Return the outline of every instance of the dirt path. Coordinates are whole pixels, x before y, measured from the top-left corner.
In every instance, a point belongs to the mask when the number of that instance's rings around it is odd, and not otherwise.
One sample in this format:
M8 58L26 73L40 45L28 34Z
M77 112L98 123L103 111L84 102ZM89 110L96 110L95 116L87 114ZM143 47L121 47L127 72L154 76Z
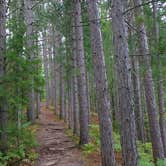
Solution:
M71 140L65 133L65 127L64 123L59 121L55 121L55 117L54 113L48 110L47 111L43 105L41 108L41 112L38 123L40 126L40 128L37 134L37 136L38 142L40 146L37 150L39 154L39 157L35 165L36 166L84 166L83 161L81 158L81 153L74 143Z

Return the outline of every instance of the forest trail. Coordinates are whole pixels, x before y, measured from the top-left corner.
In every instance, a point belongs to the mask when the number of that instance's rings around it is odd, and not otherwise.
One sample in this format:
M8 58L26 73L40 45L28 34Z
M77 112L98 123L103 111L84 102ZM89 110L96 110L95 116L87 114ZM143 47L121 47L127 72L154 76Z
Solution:
M56 122L56 117L52 111L48 109L47 110L43 104L42 103L41 110L41 111L39 119L37 123L40 127L37 133L37 140L39 144L39 146L37 149L39 156L35 165L36 166L84 166L83 161L81 156L81 152L79 150L76 146L74 142L72 142L70 138L66 135L65 130L66 130L65 125L63 122L58 120Z

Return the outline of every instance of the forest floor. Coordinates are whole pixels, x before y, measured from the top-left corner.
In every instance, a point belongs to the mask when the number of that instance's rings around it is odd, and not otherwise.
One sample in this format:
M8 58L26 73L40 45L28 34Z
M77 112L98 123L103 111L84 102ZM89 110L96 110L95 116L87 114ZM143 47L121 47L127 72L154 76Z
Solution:
M87 154L82 151L73 139L73 136L71 132L69 135L66 125L63 121L58 119L58 118L50 108L46 108L44 103L42 103L41 106L41 110L39 118L37 121L38 128L37 135L37 141L38 145L39 145L37 149L38 157L37 161L35 162L35 166L101 166L101 159L100 152L98 151L92 152ZM120 153L116 153L116 159L118 164L116 165L121 166L121 157ZM92 116L91 122L94 124L98 124L98 119L96 116Z
M59 121L54 114L50 109L46 109L44 105L42 103L41 110L41 111L39 119L37 123L39 125L39 129L37 132L37 139L39 146L37 149L37 154L38 152L39 156L35 164L35 166L84 166L83 157L80 150L79 150L77 146L66 133L66 130L65 125L63 121Z

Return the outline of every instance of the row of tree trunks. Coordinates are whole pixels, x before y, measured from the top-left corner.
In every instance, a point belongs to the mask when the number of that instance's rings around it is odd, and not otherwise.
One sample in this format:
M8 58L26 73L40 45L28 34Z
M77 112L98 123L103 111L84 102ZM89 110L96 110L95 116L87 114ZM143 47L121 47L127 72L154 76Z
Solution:
M85 52L83 42L83 31L81 9L81 5L80 0L73 0L72 5L74 8L74 24L71 31L72 37L68 33L65 37L65 41L66 52L62 52L61 63L56 76L56 71L55 54L59 46L53 48L53 56L51 51L49 55L51 61L45 60L44 67L47 72L45 71L46 80L48 81L48 88L46 85L46 93L49 93L47 101L53 100L52 103L56 109L58 105L57 102L59 96L59 117L67 122L70 129L73 129L73 133L80 136L80 145L87 144L89 141L89 104L91 99L89 99L89 87L92 86L95 104L99 119L101 146L102 166L115 166L116 164L113 144L111 111L110 100L109 96L104 54L102 42L102 38L100 21L98 4L98 0L87 0L89 21L91 38L92 56L94 68L94 81L88 75L85 64ZM163 105L163 101L160 97L163 97L163 86L161 82L162 75L160 74L159 80L159 101L160 125L159 125L156 101L155 102L154 84L152 78L152 73L149 54L147 38L144 23L140 23L137 25L139 42L139 51L143 55L140 59L136 56L132 57L133 67L130 61L124 13L123 13L129 1L115 0L111 1L112 7L111 13L112 15L112 25L114 41L116 78L115 83L117 83L116 101L118 106L115 111L118 120L120 120L120 124L123 166L138 166L138 155L136 143L136 139L140 140L144 143L146 140L145 136L143 106L146 105L149 119L151 138L153 149L153 154L155 160L164 158L165 140L165 126ZM139 67L139 65L144 65L145 68L143 84L141 81ZM71 66L70 60L74 69L73 75L69 78L68 74L71 74L66 69L66 64ZM135 16L144 15L141 8L135 8ZM134 6L141 6L141 0L134 0ZM143 103L142 96L141 95L145 92L146 103ZM57 95L56 87L59 87L59 95ZM158 30L155 29L156 34L156 38L158 38ZM65 56L65 65L63 60L63 54L67 55ZM161 68L160 57L158 67ZM133 78L131 78L131 72L133 69ZM57 84L56 79L59 78L59 85ZM141 85L144 85L144 90L141 89ZM48 53L45 53L47 59L48 59ZM154 20L156 19L155 12L154 14ZM71 39L73 43L68 43ZM54 78L49 79L49 75ZM153 8L154 12L156 10L154 6ZM54 36L58 33L54 32ZM73 57L69 57L71 53ZM55 40L55 36L52 40ZM48 32L52 34L53 32Z
M163 81L162 68L161 57L159 53L158 54L159 40L159 27L157 13L158 9L157 8L157 2L153 2L153 11L154 23L154 27L155 37L157 44L155 45L157 45L156 49L157 53L158 75L158 95L159 111L159 122L161 134L165 157L166 157L166 124L165 119L164 102L164 94Z
M164 153L163 144L162 142L160 128L158 120L158 115L156 101L154 88L154 84L152 76L151 62L147 36L145 27L144 22L142 22L137 24L137 28L139 32L138 36L139 40L139 44L140 50L142 56L141 60L141 64L143 64L144 68L144 79L145 93L147 105L147 110L148 114L150 131L152 146L153 151L153 155L155 160L164 158ZM135 17L143 17L144 15L142 7L135 9ZM141 6L142 2L142 0L134 0L134 5L137 6Z

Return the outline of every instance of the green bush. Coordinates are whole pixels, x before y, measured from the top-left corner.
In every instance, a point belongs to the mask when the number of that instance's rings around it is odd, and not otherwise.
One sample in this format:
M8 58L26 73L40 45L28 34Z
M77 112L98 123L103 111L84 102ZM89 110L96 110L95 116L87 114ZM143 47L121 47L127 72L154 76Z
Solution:
M157 166L166 166L166 159L162 160L160 160L157 162Z
M85 154L89 154L94 152L95 150L96 152L96 146L92 143L88 143L90 144L86 144L83 146L83 150Z
M118 133L114 132L113 131L114 144L115 151L116 151L120 152L121 150L120 137L120 135Z
M37 145L37 141L36 143L33 127L29 126L32 124L28 123L25 123L22 127L20 131L17 130L16 125L12 124L8 127L8 150L5 155L0 152L0 166L5 166L9 164L11 165L15 165L15 163L19 163L26 160L26 161L30 162L34 161L37 157L37 155L35 151L31 149L34 149Z
M99 125L95 125L93 124L91 125L90 126L90 137L92 142L99 147L100 145L100 138Z

